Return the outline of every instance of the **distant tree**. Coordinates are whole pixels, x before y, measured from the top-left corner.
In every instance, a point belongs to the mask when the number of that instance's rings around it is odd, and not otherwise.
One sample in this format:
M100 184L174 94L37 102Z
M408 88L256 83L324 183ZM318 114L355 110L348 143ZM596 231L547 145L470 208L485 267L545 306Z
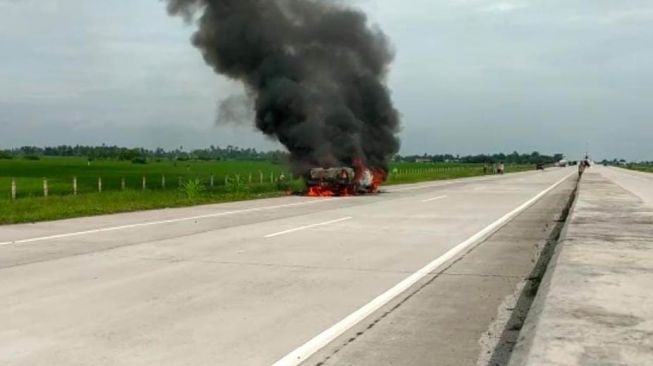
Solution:
M171 161L210 160L218 161L229 160L249 160L272 161L280 164L288 161L290 155L284 151L258 151L252 148L241 148L231 145L224 148L212 145L205 149L196 149L189 152L183 150L183 146L169 151L159 147L153 150L141 148L127 148L103 144L99 146L69 146L65 145L43 148L31 146L22 147L6 151L5 155L14 156L69 156L86 157L91 161L98 159L108 159L130 161L139 158L154 160L167 159ZM457 162L478 164L495 163L502 161L507 164L523 164L552 163L562 159L562 154L544 155L536 151L528 154L522 154L514 151L508 155L503 153L470 155L465 156L449 154L431 154L425 153L417 155L396 155L393 160L399 162L453 163ZM615 159L613 164L619 164L619 160Z

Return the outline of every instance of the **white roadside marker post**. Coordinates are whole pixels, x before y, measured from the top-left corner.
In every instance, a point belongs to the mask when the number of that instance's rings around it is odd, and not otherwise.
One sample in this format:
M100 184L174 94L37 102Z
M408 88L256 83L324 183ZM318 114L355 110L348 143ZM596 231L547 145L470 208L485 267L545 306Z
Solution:
M16 180L15 177L12 177L11 182L11 196L12 200L16 200L17 188L16 184Z
M44 197L48 197L49 190L48 189L48 182L46 178L43 178L43 191Z
M77 177L73 177L73 195L76 196L78 192L78 188Z

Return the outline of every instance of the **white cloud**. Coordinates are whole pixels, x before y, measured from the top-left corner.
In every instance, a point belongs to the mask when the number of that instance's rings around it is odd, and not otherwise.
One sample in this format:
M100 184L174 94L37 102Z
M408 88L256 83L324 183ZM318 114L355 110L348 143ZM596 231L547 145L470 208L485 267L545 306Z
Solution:
M596 150L594 155L612 158L631 145L626 158L650 160L653 155L653 129L649 121L653 111L653 49L645 46L653 36L653 2L647 0L616 1L612 0L351 0L369 13L371 22L380 24L399 51L389 79L393 95L404 118L403 143L404 153L441 152L484 152L540 149L544 152L564 151L574 156L574 137L584 135ZM267 142L250 127L234 130L214 127L217 101L242 89L236 82L229 82L214 74L188 40L192 29L166 14L164 2L119 0L107 2L82 0L0 0L0 148L12 144L93 143L200 146L211 143L256 146ZM159 136L152 138L151 130L156 130Z
M468 9L474 11L490 13L507 13L528 7L528 0L454 0L450 0L450 3L454 6Z
M641 7L630 9L624 9L608 12L593 12L581 14L575 14L566 18L572 22L583 23L581 22L595 23L608 26L623 26L636 25L640 24L649 27L653 19L653 3L649 8Z
M478 9L482 12L499 13L507 13L526 8L527 4L523 1L517 1L503 1L492 3L481 7Z

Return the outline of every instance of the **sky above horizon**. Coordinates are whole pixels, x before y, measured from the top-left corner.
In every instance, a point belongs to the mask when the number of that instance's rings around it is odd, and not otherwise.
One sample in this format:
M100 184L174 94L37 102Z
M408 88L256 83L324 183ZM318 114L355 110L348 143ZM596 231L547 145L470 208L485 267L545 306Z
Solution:
M649 0L439 0L359 0L347 2L366 11L371 23L381 27L393 44L397 55L387 80L397 107L402 116L402 154L442 153L469 154L518 151L522 152L563 153L573 159L583 155L587 144L595 159L653 160L653 97L653 3ZM214 74L188 40L195 28L167 15L164 3L156 0L123 1L55 0L0 0L0 148L28 145L95 144L173 148L181 146L188 148L232 145L266 150L280 148L279 144L262 136L251 124L218 126L215 122L219 102L242 91L240 84Z

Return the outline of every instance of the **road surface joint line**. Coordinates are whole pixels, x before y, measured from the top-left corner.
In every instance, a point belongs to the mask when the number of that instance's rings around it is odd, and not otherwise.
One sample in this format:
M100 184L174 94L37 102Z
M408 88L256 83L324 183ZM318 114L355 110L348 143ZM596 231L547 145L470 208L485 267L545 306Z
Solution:
M412 186L403 188L396 188L388 187L388 192L392 193L397 192L403 192L423 189L443 187L451 185L466 184L470 183L487 182L492 182L500 180L503 178L513 178L518 175L520 176L532 172L527 171L525 172L521 172L511 173L503 176L471 177L458 178L454 178L447 180L442 180L432 184Z
M324 199L320 200L313 200L290 204L251 208L247 209L233 211L229 211L211 214L157 221L102 228L76 232L60 234L16 240L12 241L0 242L0 246L31 243L57 239L80 236L99 233L116 231L135 228L183 222L220 217L244 213L248 213L293 207L311 204L334 201L332 199Z
M443 187L459 183L467 183L467 181L464 181L460 180L462 181L450 182L440 182L435 184L416 186L417 187L412 187L393 189L388 190L391 192L403 192L417 190L430 188L439 187Z
M343 217L343 218L332 220L326 222L308 225L287 230L271 234L265 236L265 238L271 238L292 233L313 228L323 226L329 225L349 220L353 219L353 217Z
M424 203L430 202L447 198L449 197L446 195L442 195L440 196L439 196L428 199L421 201Z
M538 201L548 193L556 188L576 173L573 171L523 204L492 223L466 240L460 243L441 256L437 258L399 283L349 315L340 321L289 353L272 365L274 366L297 366L358 323L369 316L440 267L473 245L480 242L488 237Z
M115 258L132 259L136 259L144 261L159 262L169 262L173 261L176 263L184 262L185 263L193 263L217 265L249 266L260 267L285 268L300 269L304 269L309 271L313 271L317 270L322 271L344 271L362 273L385 274L412 274L412 271L404 270L386 270L367 268L341 267L329 266L322 266L306 265L282 263L264 262L230 261L203 259L181 258L176 258L172 259L168 258L161 258L138 256L120 255Z

